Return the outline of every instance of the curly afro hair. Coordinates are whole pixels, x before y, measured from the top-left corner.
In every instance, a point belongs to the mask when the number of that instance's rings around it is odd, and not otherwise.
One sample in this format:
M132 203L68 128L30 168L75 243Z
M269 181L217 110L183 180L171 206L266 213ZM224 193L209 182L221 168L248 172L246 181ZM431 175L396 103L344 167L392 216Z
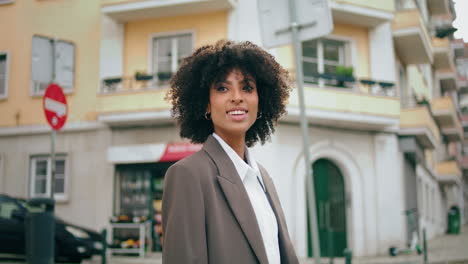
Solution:
M200 47L190 56L183 60L179 69L170 81L170 90L165 98L172 103L172 114L177 120L181 127L180 136L189 139L194 143L203 143L214 131L213 122L204 117L209 100L209 89L213 83L225 79L232 69L238 69L245 75L250 75L255 79L259 101L258 110L261 115L246 133L246 146L251 147L259 140L263 145L270 136L279 117L286 112L285 107L291 88L289 74L282 66L275 61L274 57L258 46L248 41L238 43L231 41L221 40L215 44Z

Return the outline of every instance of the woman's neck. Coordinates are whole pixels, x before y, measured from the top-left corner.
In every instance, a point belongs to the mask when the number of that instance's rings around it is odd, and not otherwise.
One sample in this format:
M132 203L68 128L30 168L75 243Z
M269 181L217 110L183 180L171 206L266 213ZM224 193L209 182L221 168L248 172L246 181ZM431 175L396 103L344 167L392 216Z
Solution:
M215 133L224 140L239 156L243 161L245 158L245 135L243 136L227 136L219 133Z

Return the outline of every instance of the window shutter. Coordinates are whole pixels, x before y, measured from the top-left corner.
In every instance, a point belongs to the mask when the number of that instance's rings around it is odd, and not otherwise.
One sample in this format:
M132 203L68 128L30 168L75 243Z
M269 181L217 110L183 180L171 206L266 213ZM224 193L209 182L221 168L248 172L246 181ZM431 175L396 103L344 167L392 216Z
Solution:
M52 79L52 45L50 40L42 37L34 36L32 43L32 79L35 93L40 92L45 89L46 85L50 83Z
M69 89L73 88L74 80L74 68L75 52L75 48L73 44L68 42L60 41L56 41L56 47L55 51L56 55L56 82L65 89L67 88Z

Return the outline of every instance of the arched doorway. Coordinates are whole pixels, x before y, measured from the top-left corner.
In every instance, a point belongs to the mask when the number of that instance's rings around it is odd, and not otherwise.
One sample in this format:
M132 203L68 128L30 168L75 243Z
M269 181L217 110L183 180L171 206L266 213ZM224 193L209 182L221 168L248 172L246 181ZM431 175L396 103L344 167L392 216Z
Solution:
M347 245L346 218L346 205L345 186L344 179L340 170L333 162L327 159L320 159L312 164L314 177L317 214L321 256L327 257L334 256L343 256L343 252ZM308 253L309 257L313 257L312 247L312 243L309 234L308 236ZM309 221L310 214L307 207L307 218L308 234L311 232Z

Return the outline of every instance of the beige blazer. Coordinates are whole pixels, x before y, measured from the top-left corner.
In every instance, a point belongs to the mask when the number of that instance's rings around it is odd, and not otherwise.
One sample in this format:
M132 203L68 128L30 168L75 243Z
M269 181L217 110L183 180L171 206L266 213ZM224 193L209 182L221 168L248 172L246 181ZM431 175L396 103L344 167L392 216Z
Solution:
M269 263L254 212L243 184L232 162L216 139L210 136L200 151L178 162L170 167L166 172L162 208L164 241L163 246L163 264L184 264L189 263L232 264ZM292 264L299 263L289 237L284 215L273 182L264 168L259 165L269 200L277 219L279 232L279 245L282 263Z

